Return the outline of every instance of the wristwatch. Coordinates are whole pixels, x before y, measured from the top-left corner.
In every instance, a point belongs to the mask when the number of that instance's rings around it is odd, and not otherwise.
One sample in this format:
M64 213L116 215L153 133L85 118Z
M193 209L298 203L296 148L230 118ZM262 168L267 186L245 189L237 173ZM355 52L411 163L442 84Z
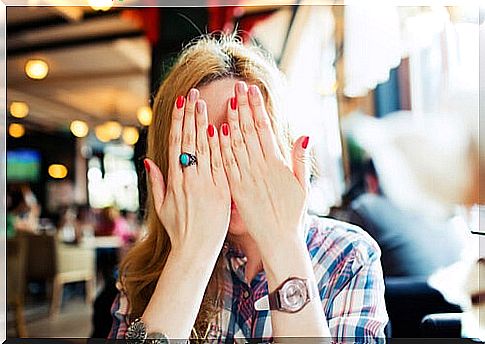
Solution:
M302 309L313 299L318 295L318 292L314 286L309 280L296 277L291 277L287 279L278 287L272 292L256 301L254 305L256 310L276 310L288 313L296 313Z
M134 344L142 344L146 343L157 344L168 344L169 342L167 336L162 333L155 332L153 333L147 333L145 325L141 318L137 318L130 324L125 335L125 339L127 340L127 343Z

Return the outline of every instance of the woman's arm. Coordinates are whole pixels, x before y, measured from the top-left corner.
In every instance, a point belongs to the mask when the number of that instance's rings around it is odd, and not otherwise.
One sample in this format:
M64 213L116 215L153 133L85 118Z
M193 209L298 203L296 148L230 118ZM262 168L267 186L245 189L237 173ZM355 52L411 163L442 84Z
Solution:
M230 203L230 195L226 177L223 170L217 133L209 128L205 101L198 100L199 92L193 88L189 93L186 104L182 96L174 104L169 146L169 165L167 183L166 187L163 176L157 165L149 159L145 159L145 166L148 173L155 207L159 218L170 238L172 248L154 291L142 316L148 333L161 332L169 338L185 339L189 337L201 304L204 293L226 236L229 223ZM197 152L197 165L182 167L179 158L182 152L193 153Z
M154 292L142 317L147 327L148 332L161 332L173 339L188 339L195 322L204 294L217 259L215 252L219 252L221 248L206 250L196 247L188 248L183 252L175 252L171 253L159 278Z
M268 288L270 293L274 290L289 277L297 277L307 279L313 284L313 290L318 290L312 263L305 242L299 237L295 237L280 241L276 240L269 244L265 245L266 249L262 253L264 267L268 282ZM279 311L271 311L272 324L274 337L310 337L317 338L330 337L330 332L319 295L316 295L303 309L296 313L286 313Z
M306 151L308 144L308 137L300 137L294 144L292 155L292 169L288 165L279 148L267 113L264 107L264 101L261 92L257 86L253 85L248 88L244 82L237 82L235 88L238 105L233 107L234 101L228 103L228 119L230 131L223 129L220 135L222 154L232 196L250 234L257 244L261 254L268 281L269 292L273 292L280 284L290 277L296 277L309 280L315 290L317 289L311 261L305 245L302 224L308 188L308 176L306 164ZM286 313L276 310L271 313L274 337L329 337L330 334L319 297L315 298L297 313Z

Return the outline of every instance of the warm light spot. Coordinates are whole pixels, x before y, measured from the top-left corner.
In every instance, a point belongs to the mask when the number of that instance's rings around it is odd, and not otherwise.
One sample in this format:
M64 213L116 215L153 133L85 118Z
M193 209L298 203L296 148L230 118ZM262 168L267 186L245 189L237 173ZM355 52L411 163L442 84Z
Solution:
M19 138L23 136L25 134L25 130L23 124L13 123L9 125L8 131L10 135L11 136L15 138Z
M23 118L27 116L29 112L29 106L24 102L19 102L15 101L11 103L10 108L10 112L13 117L19 118Z
M148 106L143 106L138 109L137 114L138 121L139 121L141 125L148 126L151 124L152 118L152 111L150 107Z
M32 79L39 80L44 79L47 75L49 71L49 69L48 65L45 61L38 59L30 59L32 60L28 60L25 66L25 71L28 77Z
M122 138L125 143L129 145L133 145L138 141L139 135L137 128L133 127L125 127L123 130Z
M79 120L73 120L70 125L70 129L74 136L79 137L83 137L87 136L88 132L89 132L89 128L86 122Z
M89 5L93 10L98 11L106 11L110 9L113 5L113 0L89 0Z
M52 178L59 179L65 178L67 175L68 172L67 167L61 164L53 164L48 167L48 173Z
M105 124L103 124L95 127L95 134L99 141L104 142L109 142L111 139L111 137L108 129Z
M123 129L120 123L116 121L109 121L104 124L104 125L109 134L110 139L114 140L118 139L121 135L122 133L122 129Z

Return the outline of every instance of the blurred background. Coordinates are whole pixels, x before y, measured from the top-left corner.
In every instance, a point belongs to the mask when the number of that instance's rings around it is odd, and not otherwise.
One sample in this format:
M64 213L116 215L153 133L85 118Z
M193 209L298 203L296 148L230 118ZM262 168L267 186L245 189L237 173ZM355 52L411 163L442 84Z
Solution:
M126 250L144 235L145 176L143 166L146 132L152 118L151 100L167 69L183 46L202 33L239 30L245 44L257 44L271 53L288 80L286 114L295 135L309 134L318 171L313 172L310 212L355 223L364 228L380 244L386 284L386 300L391 320L388 333L394 337L482 336L485 326L482 297L476 297L484 287L483 263L477 263L480 256L485 258L483 234L478 222L482 201L479 191L479 30L483 27L478 7L397 7L390 4L337 6L308 6L299 1L292 6L270 5L257 7L252 0L241 0L238 6L134 8L112 6L115 2L94 0L86 7L7 7L7 137L6 141L7 215L7 335L13 337L106 337L111 326L110 307L115 295L116 266ZM299 99L307 99L303 112Z

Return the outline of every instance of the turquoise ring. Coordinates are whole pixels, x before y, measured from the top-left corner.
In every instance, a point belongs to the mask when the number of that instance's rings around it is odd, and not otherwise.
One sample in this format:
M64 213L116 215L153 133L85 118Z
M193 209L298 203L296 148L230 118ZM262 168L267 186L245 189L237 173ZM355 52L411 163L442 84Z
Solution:
M180 155L179 160L182 167L186 167L197 164L197 160L196 156L189 153L183 153L181 154Z

